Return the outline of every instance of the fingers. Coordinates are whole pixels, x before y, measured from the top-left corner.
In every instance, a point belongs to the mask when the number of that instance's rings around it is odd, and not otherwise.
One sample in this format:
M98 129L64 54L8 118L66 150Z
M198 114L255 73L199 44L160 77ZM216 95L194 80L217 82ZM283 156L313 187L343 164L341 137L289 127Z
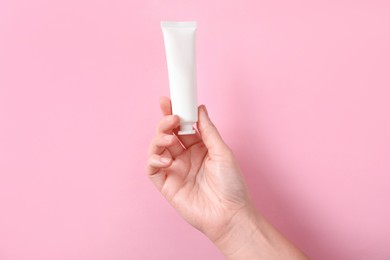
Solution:
M168 150L171 156L171 157L175 158L176 157L184 151L184 149L177 138L173 135L164 134L162 133L158 133L153 139L149 148L148 152L149 156L156 154L157 155L161 155L164 151L166 149Z
M162 118L159 123L157 128L157 132L149 148L149 155L156 154L161 155L166 148L170 153L173 158L174 158L184 151L184 149L177 138L172 134L174 129L179 125L179 117L170 115Z
M160 192L166 180L166 175L163 169L169 167L172 163L172 159L163 155L162 156L154 154L155 155L150 156L148 160L146 170L148 175L151 180L155 185Z
M149 157L147 167L147 171L148 175L152 175L155 174L163 168L165 168L169 167L172 163L172 158L167 157L165 156L154 154Z
M199 133L198 133L191 135L178 135L177 133L177 129L174 129L173 131L184 147L188 148L195 144L196 144L202 141L201 137L200 137ZM167 97L164 96L160 98L160 107L161 111L164 116L171 115L172 111L171 100Z
M157 133L159 133L172 134L173 130L179 126L180 125L179 121L179 117L175 115L169 115L164 117L163 117L160 121L157 128Z
M205 145L211 154L214 152L219 152L224 150L228 148L224 142L217 129L212 122L208 115L207 108L203 105L202 104L199 108L199 120L197 125L201 135L201 137Z
M199 130L200 134L199 133L192 135L187 135L181 136L177 135L177 131L173 130L179 126L179 122L177 122L176 127L172 129L176 134L182 144L187 148L199 142L203 141L206 146L209 150L215 150L228 149L215 126L214 125L208 115L206 107L202 104L199 108L199 120L197 125ZM172 111L171 106L171 100L167 97L160 97L160 107L162 112L164 116L170 115Z

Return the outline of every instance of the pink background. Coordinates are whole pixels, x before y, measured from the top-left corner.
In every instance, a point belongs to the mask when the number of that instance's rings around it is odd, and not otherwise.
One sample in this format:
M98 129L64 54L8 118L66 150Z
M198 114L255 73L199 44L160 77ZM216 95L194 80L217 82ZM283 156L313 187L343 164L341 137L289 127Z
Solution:
M97 259L224 259L205 237L184 222L157 192L144 173L147 147L159 118L158 98L169 93L165 55L160 20L198 20L198 85L200 102L208 105L211 116L240 162L252 196L260 210L288 237L314 259L390 259L390 19L389 1L282 1L178 1L81 0L53 1L1 0L0 5L0 259L11 260L34 259Z

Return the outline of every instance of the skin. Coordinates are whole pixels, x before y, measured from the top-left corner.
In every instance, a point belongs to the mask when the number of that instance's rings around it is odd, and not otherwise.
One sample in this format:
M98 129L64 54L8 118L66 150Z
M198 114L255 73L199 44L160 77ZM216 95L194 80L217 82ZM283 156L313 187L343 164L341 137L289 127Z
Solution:
M218 131L210 119L205 106L201 105L198 109L199 117L197 125L198 132L194 135L177 135L177 130L180 124L178 116L171 114L171 103L169 98L163 96L160 100L160 106L163 116L157 127L156 133L150 145L148 152L147 173L152 182L167 200L187 222L207 236L221 251L227 259L307 259L305 255L284 237L268 222L257 212L250 198L238 164L231 149L225 144Z

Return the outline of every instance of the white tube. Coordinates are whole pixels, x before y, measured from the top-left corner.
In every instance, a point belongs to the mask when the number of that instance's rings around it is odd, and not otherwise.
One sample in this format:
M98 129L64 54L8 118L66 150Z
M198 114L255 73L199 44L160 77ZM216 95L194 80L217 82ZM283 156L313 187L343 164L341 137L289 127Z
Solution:
M172 115L178 115L180 119L180 128L179 135L195 134L193 126L198 120L197 100L196 79L195 42L196 22L174 22L162 21L161 26L163 33L167 63L170 89L170 93L172 105Z

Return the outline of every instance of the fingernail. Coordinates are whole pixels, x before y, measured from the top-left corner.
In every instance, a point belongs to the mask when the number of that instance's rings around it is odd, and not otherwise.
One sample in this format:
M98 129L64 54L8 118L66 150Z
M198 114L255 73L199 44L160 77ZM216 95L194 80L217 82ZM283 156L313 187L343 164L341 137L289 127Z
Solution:
M208 111L205 105L203 105L204 110L206 114L207 115L208 115Z
M163 163L169 163L171 159L166 157L163 157L159 160Z

